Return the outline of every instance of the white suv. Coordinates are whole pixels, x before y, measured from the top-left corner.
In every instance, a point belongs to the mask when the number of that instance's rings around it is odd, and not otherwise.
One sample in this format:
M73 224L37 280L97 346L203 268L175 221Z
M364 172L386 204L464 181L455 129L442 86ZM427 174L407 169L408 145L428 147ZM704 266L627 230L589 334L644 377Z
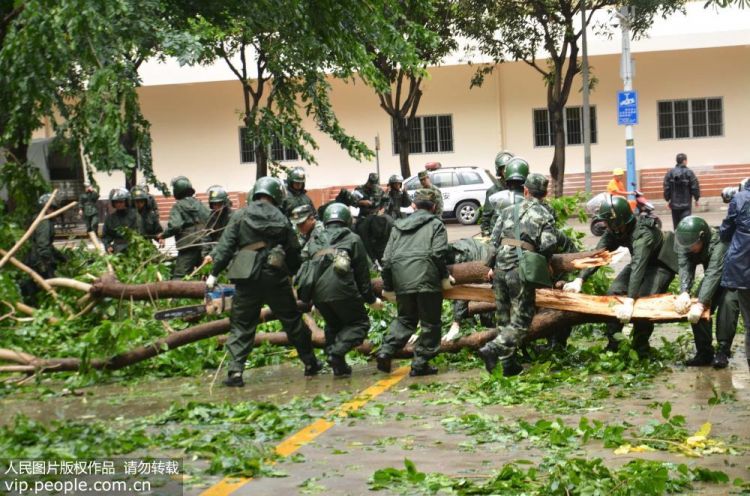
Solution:
M455 217L462 224L468 225L475 224L478 220L480 208L484 203L486 190L498 183L496 179L488 170L477 167L466 166L468 167L448 167L428 171L431 182L441 190L444 203L443 218ZM416 190L421 186L416 174L404 180L404 188L412 198Z

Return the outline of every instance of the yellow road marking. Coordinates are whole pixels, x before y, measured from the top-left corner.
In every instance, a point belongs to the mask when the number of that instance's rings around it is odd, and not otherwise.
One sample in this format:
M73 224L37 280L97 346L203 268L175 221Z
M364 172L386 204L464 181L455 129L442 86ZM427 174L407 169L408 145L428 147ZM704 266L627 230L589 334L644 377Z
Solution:
M409 371L409 367L405 366L393 371L391 375L377 382L360 393L353 399L332 410L327 416L345 417L351 412L356 411L372 399L386 391L403 379ZM275 451L279 456L285 457L290 455L303 446L309 443L336 424L324 418L320 418L286 438L276 446ZM252 480L252 478L236 477L226 477L203 492L200 496L227 496L239 488Z

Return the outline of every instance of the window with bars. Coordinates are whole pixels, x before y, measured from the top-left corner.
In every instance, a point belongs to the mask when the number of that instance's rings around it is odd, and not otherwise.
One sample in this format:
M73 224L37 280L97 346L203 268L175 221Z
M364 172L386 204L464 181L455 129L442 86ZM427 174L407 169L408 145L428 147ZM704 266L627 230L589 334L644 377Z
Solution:
M548 109L533 109L534 138L534 145L537 147L554 146L554 136L552 132L551 121ZM565 107L564 125L566 133L566 141L567 145L574 145L583 144L583 134L582 123L583 109L580 107ZM590 106L590 115L591 143L597 143L596 106Z
M453 142L452 119L452 115L437 115L433 116L418 116L410 119L410 135L409 150L410 154L428 153L449 152L453 152ZM399 146L396 134L397 124L393 122L392 127L393 154L399 154Z
M699 99L690 99L663 101L658 102L659 139L675 139L719 136L723 136L723 103L721 98L703 98Z
M298 153L293 149L285 148L278 137L274 137L273 142L269 148L269 158L275 161L285 161L298 160ZM239 128L240 152L241 163L251 163L255 162L255 149L254 142L249 141L246 127Z

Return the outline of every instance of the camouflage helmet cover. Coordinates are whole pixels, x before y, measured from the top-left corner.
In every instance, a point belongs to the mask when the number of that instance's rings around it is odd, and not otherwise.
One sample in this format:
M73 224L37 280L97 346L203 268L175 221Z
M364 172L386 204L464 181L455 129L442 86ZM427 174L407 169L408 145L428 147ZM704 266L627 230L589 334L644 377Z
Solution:
M329 205L326 209L323 215L323 221L326 226L332 223L341 223L348 227L351 226L352 220L351 212L347 206L341 203L336 202Z
M549 181L544 175L537 173L532 173L527 176L525 180L524 185L531 193L536 194L546 194L548 189Z
M434 189L424 188L420 188L415 192L414 199L415 202L428 201L436 204L439 200L438 193Z
M378 174L373 172L374 173L369 173L367 181L368 184L379 184L379 176Z
M675 231L675 242L677 246L683 249L688 249L696 243L703 240L707 240L710 235L710 228L705 220L700 217L691 215L682 219L679 223Z
M390 184L399 183L403 183L403 177L397 174L394 174L390 176L388 182Z
M421 180L425 178L429 177L429 172L425 170L421 170L423 171L419 171L418 175L418 179Z
M312 206L308 204L304 204L296 207L292 210L290 217L291 222L296 225L301 223L305 221L310 217L315 215L315 211Z

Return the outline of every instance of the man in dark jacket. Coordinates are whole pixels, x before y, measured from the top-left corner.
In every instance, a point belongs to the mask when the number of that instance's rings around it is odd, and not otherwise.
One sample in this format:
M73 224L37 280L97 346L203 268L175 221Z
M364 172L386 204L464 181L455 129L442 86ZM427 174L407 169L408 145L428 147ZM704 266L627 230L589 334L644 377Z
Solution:
M250 202L247 207L235 213L217 245L205 260L214 264L206 284L208 289L213 289L219 274L227 267L229 279L235 284L236 292L231 310L229 337L225 344L230 356L227 379L223 383L230 387L244 387L242 375L248 355L252 350L261 309L266 303L280 322L290 341L295 347L299 357L305 366L305 376L314 376L322 369L313 352L310 329L303 323L290 282L290 274L294 274L300 266L300 248L292 226L279 208L283 200L283 186L276 178L262 177L255 184L248 196Z
M750 180L744 184L744 189L735 194L730 203L726 217L722 223L719 233L722 241L730 243L726 256L721 282L723 287L735 290L745 327L745 347L746 357L750 367L750 339L746 338L750 335Z
M306 183L306 175L305 170L301 167L296 167L287 174L286 193L281 210L289 218L295 208L304 205L308 205L314 209L313 202L306 193L305 185Z
M210 215L209 209L199 200L194 197L195 192L189 179L184 176L178 176L172 180L173 195L178 201L171 207L167 229L156 238L160 240L174 236L176 240L176 246L178 254L173 266L172 279L181 279L190 273L201 264L203 239L205 235L206 224Z
M406 217L405 213L401 211L401 208L406 208L411 206L411 199L406 191L402 190L403 181L403 177L395 174L389 177L388 184L386 213L394 220Z
M728 244L721 241L717 231L710 228L703 218L695 216L688 216L680 221L675 233L676 248L678 256L681 294L675 301L675 310L681 314L686 314L692 325L697 355L685 362L687 366L703 366L712 365L716 368L727 368L731 345L736 329L736 321L730 321L729 327L725 321L726 316L719 312L717 319L717 339L719 347L715 355L712 343L712 319L700 319L706 308L711 308L711 313L715 313L726 292L719 286ZM697 265L703 265L704 276L697 290L697 302L692 304L690 295Z
M418 210L407 218L396 221L383 256L383 297L398 303L398 317L391 324L377 357L377 368L384 372L391 372L391 359L396 352L402 349L416 329L418 322L422 328L415 345L410 376L420 376L438 373L428 361L437 355L440 343L441 327L442 289L451 286L451 278L448 274L445 260L448 253L447 233L444 224L434 213L437 201L436 192L428 189L418 189L413 199Z
M54 247L54 221L46 219L40 222L35 229L30 240L30 250L24 258L23 262L45 279L54 278L57 261L65 261L65 257ZM36 306L36 295L40 289L30 277L22 281L20 285L21 293L25 301L32 306ZM37 204L40 211L49 200L50 194L40 195ZM50 209L57 208L56 200L50 204Z
M373 308L382 308L382 303L373 294L369 273L369 262L362 240L350 230L351 222L351 214L347 206L339 203L333 203L326 209L323 220L325 229L323 233L311 239L303 251L304 264L310 265L315 274L312 296L312 301L325 320L325 338L328 361L336 377L343 377L351 375L351 368L347 363L345 358L346 354L364 341L370 328L370 322L364 303L369 304Z
M691 197L695 199L696 206L698 206L700 195L700 191L699 182L693 171L687 167L687 156L683 152L676 155L676 166L665 174L663 185L664 189L664 197L672 213L673 223L675 230L681 219L690 215L692 211L691 202Z
M148 203L149 193L140 186L135 186L131 191L131 195L137 214L140 216L141 226L140 234L147 239L157 239L159 234L164 232L159 220L158 214L149 208Z
M112 189L109 196L111 206L114 210L108 213L103 225L102 236L102 242L108 253L122 253L128 248L128 241L125 234L125 228L139 233L143 230L140 216L128 204L131 198L130 192L123 188Z
M493 225L491 221L494 215L494 207L490 201L490 197L494 194L506 189L506 186L504 174L506 165L514 155L508 151L501 151L496 155L495 160L496 183L486 191L485 200L482 211L481 230L482 235L486 237L491 235Z
M208 255L213 248L217 244L230 220L233 213L231 201L227 192L222 186L215 185L208 188L208 202L210 211L210 215L206 225L206 235L202 249L202 256Z
M98 212L98 208L99 192L90 184L84 184L85 191L79 196L79 207L85 224L86 232L93 232L98 234L98 225L99 221Z

